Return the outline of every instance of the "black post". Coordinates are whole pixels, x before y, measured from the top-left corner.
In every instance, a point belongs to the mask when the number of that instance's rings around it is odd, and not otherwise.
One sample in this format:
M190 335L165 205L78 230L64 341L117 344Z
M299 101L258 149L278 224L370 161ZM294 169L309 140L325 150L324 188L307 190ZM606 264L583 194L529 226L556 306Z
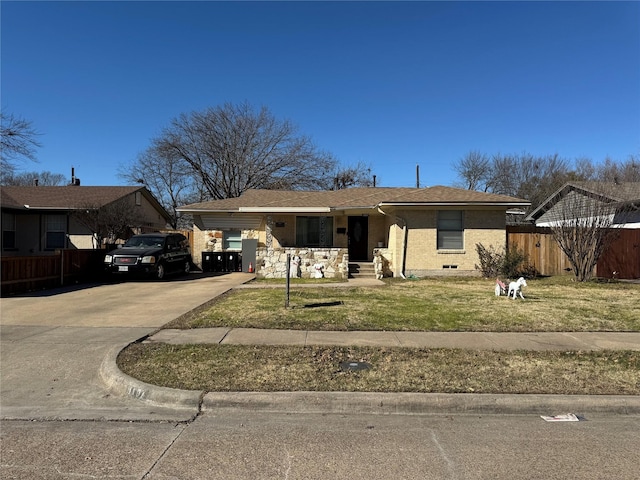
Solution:
M290 266L291 254L289 253L286 258L287 258L286 273L286 291L285 308L289 308L290 292Z

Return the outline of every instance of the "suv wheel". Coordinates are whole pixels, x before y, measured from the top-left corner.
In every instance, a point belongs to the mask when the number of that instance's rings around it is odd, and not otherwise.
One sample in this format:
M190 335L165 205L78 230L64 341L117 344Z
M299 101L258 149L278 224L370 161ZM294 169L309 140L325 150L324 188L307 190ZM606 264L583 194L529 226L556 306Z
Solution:
M164 263L159 263L156 268L156 271L155 276L157 280L163 280L166 272Z
M188 259L184 261L184 265L183 272L185 275L190 273L191 262Z

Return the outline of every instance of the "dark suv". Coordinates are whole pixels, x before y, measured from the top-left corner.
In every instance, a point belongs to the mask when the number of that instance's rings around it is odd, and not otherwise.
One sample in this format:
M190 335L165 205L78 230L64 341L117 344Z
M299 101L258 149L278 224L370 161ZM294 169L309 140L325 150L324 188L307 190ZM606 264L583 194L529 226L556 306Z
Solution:
M191 258L188 239L184 235L176 233L151 233L132 236L124 245L110 252L105 256L104 261L105 268L109 273L120 274L151 276L157 279L163 279L166 274L178 272L188 274L191 267Z

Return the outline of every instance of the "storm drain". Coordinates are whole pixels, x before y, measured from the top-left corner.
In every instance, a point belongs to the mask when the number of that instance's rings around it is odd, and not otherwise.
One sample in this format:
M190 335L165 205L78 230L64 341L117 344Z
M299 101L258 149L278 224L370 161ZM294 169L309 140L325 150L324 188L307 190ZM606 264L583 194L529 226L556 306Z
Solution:
M340 367L342 371L360 371L370 369L372 365L366 362L361 362L348 361L340 363Z

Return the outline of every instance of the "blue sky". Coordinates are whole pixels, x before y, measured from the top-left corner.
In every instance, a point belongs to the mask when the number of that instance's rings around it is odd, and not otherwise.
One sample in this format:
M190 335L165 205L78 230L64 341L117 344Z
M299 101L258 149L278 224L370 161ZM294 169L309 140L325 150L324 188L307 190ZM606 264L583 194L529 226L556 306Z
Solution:
M116 169L132 162L169 121L180 114L230 102L267 106L276 117L291 120L322 149L332 152L343 164L368 163L382 186L414 186L416 165L420 165L421 185L452 185L457 180L452 164L468 152L556 154L571 160L585 156L599 163L608 156L617 161L640 153L640 2L19 2L1 1L1 101L4 111L27 118L42 135L37 164L23 164L24 170L48 170L69 176L72 165L84 185L122 185Z

